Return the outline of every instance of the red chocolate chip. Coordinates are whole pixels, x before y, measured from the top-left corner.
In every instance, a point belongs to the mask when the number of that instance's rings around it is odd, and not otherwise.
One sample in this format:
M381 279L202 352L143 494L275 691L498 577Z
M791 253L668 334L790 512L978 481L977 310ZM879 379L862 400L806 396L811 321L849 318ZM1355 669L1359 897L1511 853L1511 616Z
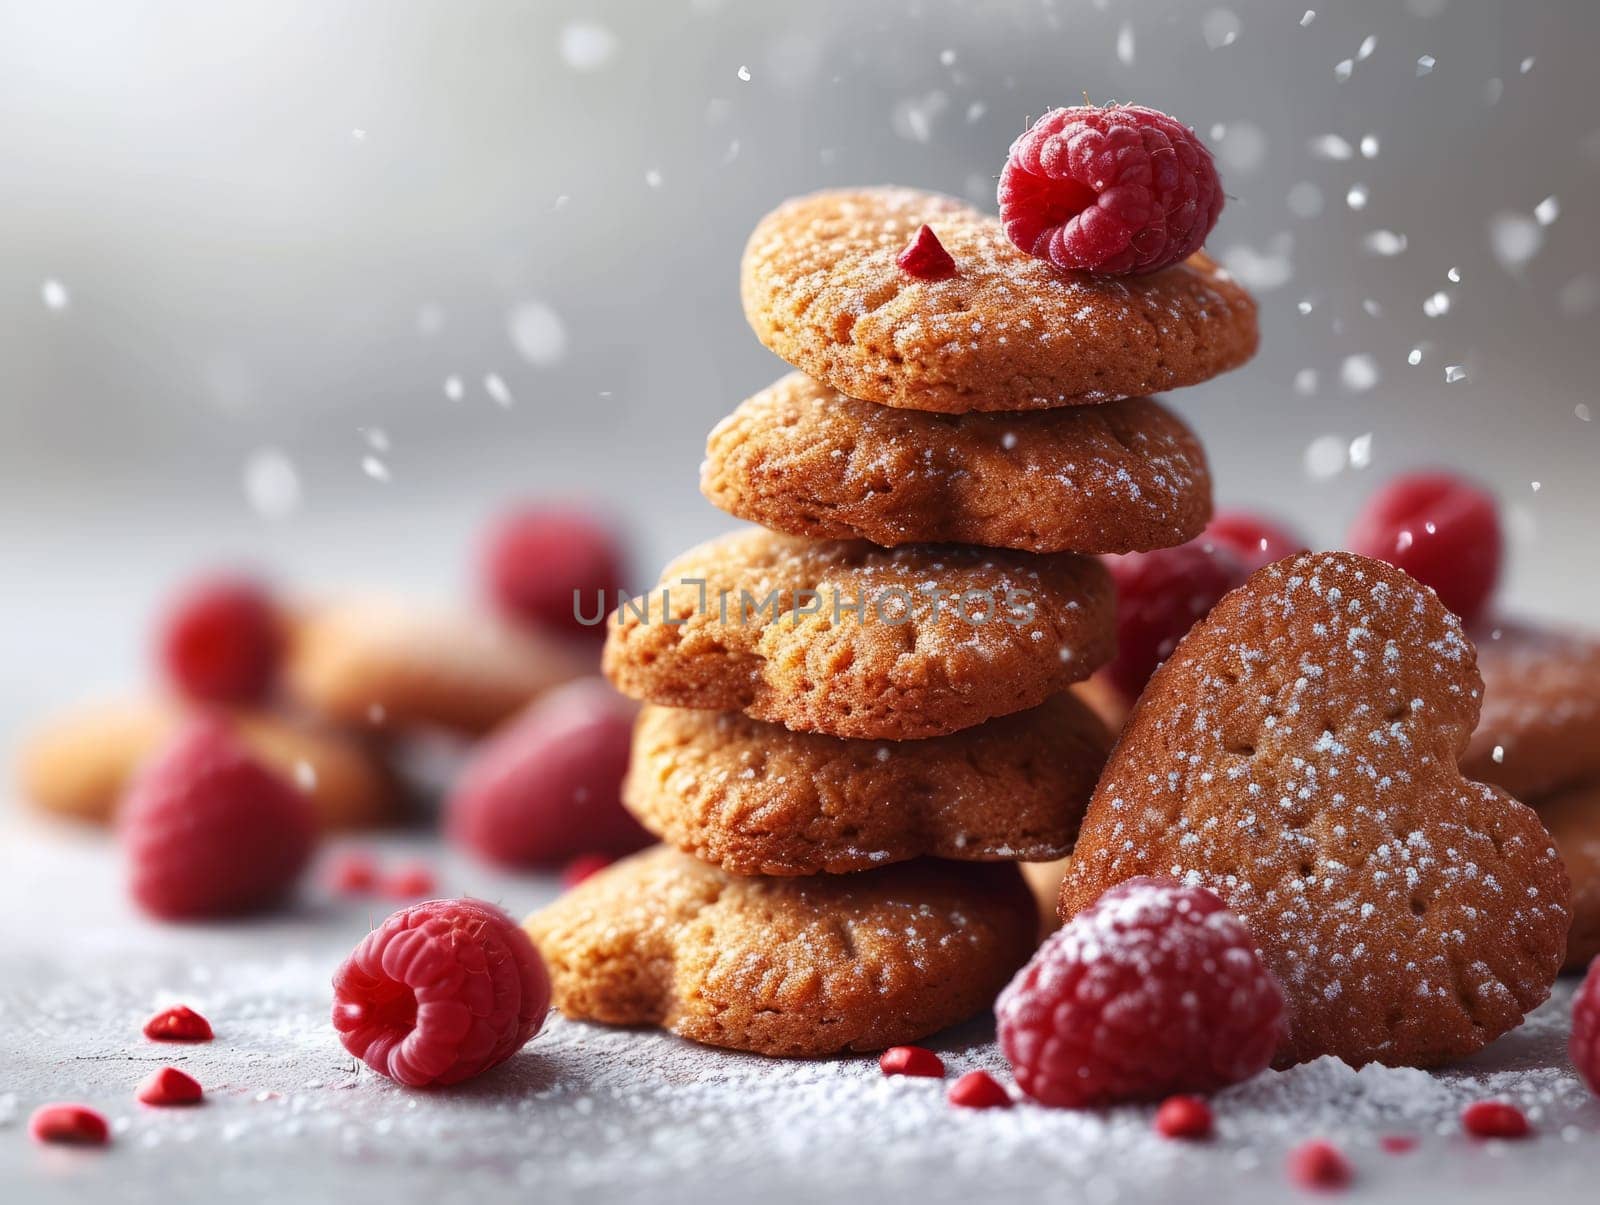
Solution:
M1213 1131L1213 1115L1209 1105L1202 1097L1191 1095L1174 1095L1166 1099L1159 1107L1154 1118L1154 1129L1165 1138L1195 1140L1209 1138Z
M32 1114L29 1124L29 1134L36 1142L43 1143L88 1146L103 1146L110 1142L109 1127L104 1117L96 1111L85 1106L71 1103L54 1103L41 1106Z
M1489 1100L1475 1102L1467 1106L1461 1113L1461 1124L1466 1133L1477 1138L1521 1139L1531 1134L1531 1127L1522 1112L1506 1102Z
M884 1051L879 1060L880 1069L884 1075L941 1078L945 1075L945 1067L938 1055L928 1049L916 1046L896 1046Z
M898 255L896 261L899 267L908 274L923 280L934 281L945 279L956 273L956 263L940 242L930 226L923 224L907 245Z
M149 1018L143 1028L144 1037L156 1041L183 1042L200 1042L211 1041L214 1036L212 1028L207 1019L187 1006L177 1005L164 1010Z
M1402 1154L1412 1152L1418 1145L1419 1141L1416 1136L1407 1134L1397 1134L1381 1136L1379 1144L1382 1150L1391 1154Z
M1338 1148L1323 1140L1310 1140L1290 1152L1287 1162L1288 1175L1296 1184L1310 1189L1327 1190L1342 1189L1349 1184L1353 1176L1350 1165Z
M982 1109L1011 1107L1014 1103L1008 1091L986 1071L976 1070L964 1074L951 1085L947 1097L951 1104L963 1107Z
M184 1106L200 1103L203 1097L203 1089L197 1080L177 1068L166 1066L155 1071L140 1084L135 1093L136 1099L142 1103L154 1106Z

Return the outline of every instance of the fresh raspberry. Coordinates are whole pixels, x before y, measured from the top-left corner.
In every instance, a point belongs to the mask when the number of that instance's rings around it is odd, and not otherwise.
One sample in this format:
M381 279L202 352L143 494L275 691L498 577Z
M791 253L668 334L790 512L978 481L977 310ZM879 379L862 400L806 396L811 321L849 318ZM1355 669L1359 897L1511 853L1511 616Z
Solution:
M372 893L377 890L380 878L379 868L376 859L365 850L347 850L338 854L329 865L327 873L328 886L337 893L349 895L363 895Z
M86 1106L70 1103L52 1103L38 1107L30 1117L29 1134L38 1143L90 1146L103 1146L110 1142L109 1126L101 1114Z
M938 1055L932 1051L918 1046L896 1046L885 1050L879 1058L879 1067L885 1076L897 1076L941 1078L945 1075L945 1067Z
M1600 957L1596 957L1591 963L1584 979L1574 998L1572 1026L1569 1042L1569 1054L1573 1065L1592 1092L1600 1096Z
M1348 550L1390 563L1433 589L1443 604L1469 625L1483 614L1500 574L1503 542L1495 499L1486 491L1447 472L1425 472L1398 477L1376 492L1358 515L1346 539Z
M333 1023L346 1049L374 1070L410 1087L455 1084L500 1064L521 1049L539 1031L550 1005L550 982L543 962L527 935L498 907L473 899L433 900L399 910L366 936L334 976Z
M204 715L189 722L137 777L121 804L121 839L130 869L133 898L150 914L169 919L211 917L263 910L287 895L309 861L317 835L317 820L305 794L252 758L223 719Z
M1192 1095L1173 1095L1162 1102L1155 1115L1154 1127L1158 1133L1167 1138L1195 1140L1209 1138L1213 1131L1213 1116L1210 1106L1204 1098Z
M905 273L923 280L934 281L945 279L955 274L956 270L955 262L929 225L923 224L904 249L897 256L896 263Z
M1046 1105L1077 1107L1156 1099L1178 1092L1208 1092L1250 1077L1267 1066L1285 1032L1282 990L1259 958L1244 926L1212 892L1160 879L1135 878L1113 887L1050 937L996 1002L999 1041L1023 1091Z
M183 1004L163 1010L148 1019L143 1028L143 1035L150 1040L173 1042L210 1042L214 1036L212 1027L205 1017Z
M486 596L499 612L515 622L556 631L604 637L604 618L615 606L618 592L624 583L624 554L614 530L590 514L577 508L528 506L512 510L492 524L482 550L481 575Z
M1506 1102L1492 1100L1476 1101L1465 1107L1461 1114L1462 1129L1469 1135L1478 1138L1521 1139L1531 1134L1531 1128L1525 1116L1520 1110Z
M269 591L255 579L219 575L190 583L170 605L159 624L158 643L160 662L166 678L175 690L194 701L216 703L245 703L260 700L272 687L283 652L283 632L280 617Z
M198 1104L203 1098L203 1089L197 1080L177 1068L166 1066L155 1071L140 1084L135 1094L137 1101L154 1106L178 1106Z
M1147 552L1108 556L1103 559L1111 574L1117 593L1117 654L1100 673L1128 700L1136 699L1159 664L1167 658L1196 621L1204 617L1225 594L1243 583L1248 575L1244 564L1230 549L1201 538L1179 546Z
M1379 1141L1380 1148L1387 1153L1394 1154L1404 1154L1415 1150L1419 1141L1415 1135L1405 1134L1383 1135Z
M1280 559L1308 549L1308 543L1282 523L1248 511L1230 510L1216 513L1201 536L1201 541L1223 546L1236 555L1249 573Z
M1327 1190L1342 1189L1350 1183L1353 1175L1350 1165L1340 1150L1325 1140L1310 1140L1290 1151L1287 1161L1287 1169L1290 1179L1300 1186L1310 1189Z
M612 864L615 859L605 854L591 853L577 856L567 863L561 873L561 884L564 889L571 889Z
M494 863L513 868L556 867L584 853L628 854L653 840L621 805L621 785L628 766L635 709L601 678L573 682L541 698L479 746L446 802L446 829L453 839Z
M1008 238L1019 248L1064 270L1143 275L1183 260L1201 248L1222 210L1224 195L1211 154L1194 132L1166 114L1142 106L1074 107L1048 111L1013 143L998 185L999 214Z
M962 1107L982 1109L997 1108L1011 1108L1014 1102L1008 1091L986 1071L976 1070L964 1074L953 1083L947 1093L949 1103Z
M381 877L377 885L382 894L397 900L413 900L431 896L437 892L437 879L431 867L420 861L412 861Z

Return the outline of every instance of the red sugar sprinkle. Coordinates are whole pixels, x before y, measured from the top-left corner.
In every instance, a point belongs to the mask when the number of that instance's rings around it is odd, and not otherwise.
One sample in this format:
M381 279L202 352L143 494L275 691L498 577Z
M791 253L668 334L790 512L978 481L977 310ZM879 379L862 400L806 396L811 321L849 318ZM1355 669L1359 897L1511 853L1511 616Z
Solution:
M203 1089L197 1080L177 1068L166 1066L155 1071L140 1084L135 1093L136 1099L142 1103L154 1106L182 1106L200 1103L203 1097Z
M1289 1178L1302 1187L1321 1190L1342 1189L1350 1183L1353 1174L1350 1165L1338 1148L1323 1140L1310 1140L1290 1152L1287 1162Z
M110 1142L109 1128L104 1116L86 1106L69 1103L53 1103L41 1106L32 1114L29 1124L29 1133L33 1140L40 1143L92 1146L103 1146Z
M954 1105L980 1109L1012 1107L1014 1102L1007 1090L986 1071L974 1070L963 1075L952 1084L947 1095L948 1100Z
M1520 1110L1506 1102L1487 1100L1471 1103L1461 1113L1461 1124L1466 1133L1477 1138L1519 1139L1528 1136L1532 1130L1526 1118Z
M908 274L923 280L936 281L955 275L956 267L954 260L940 242L930 226L923 224L904 249L897 255L896 264Z
M1204 1139L1210 1137L1213 1131L1213 1114L1209 1105L1202 1097L1191 1095L1174 1095L1166 1099L1157 1110L1154 1120L1154 1129L1164 1137L1175 1139Z
M930 1050L916 1046L896 1046L885 1050L879 1058L879 1067L885 1076L903 1076L941 1078L945 1075L945 1067L939 1056Z
M143 1028L144 1037L156 1041L185 1042L203 1042L212 1040L214 1036L212 1028L207 1019L187 1006L179 1005L165 1009L149 1018Z

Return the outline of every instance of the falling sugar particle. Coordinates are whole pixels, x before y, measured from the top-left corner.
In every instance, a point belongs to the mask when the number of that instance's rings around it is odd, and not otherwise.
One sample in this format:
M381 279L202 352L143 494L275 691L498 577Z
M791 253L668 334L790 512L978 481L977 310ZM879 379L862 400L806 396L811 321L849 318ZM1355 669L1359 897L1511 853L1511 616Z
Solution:
M298 759L294 765L293 772L295 784L302 792L307 793L313 792L316 788L318 780L316 769L310 762L304 759Z
M1430 74L1433 70L1437 61L1433 55L1425 54L1418 58L1416 66L1416 74L1419 78Z
M1378 156L1380 149L1380 139L1375 133L1368 133L1361 138L1359 145L1361 155L1365 158L1372 159Z
M462 400L465 392L463 382L459 376L451 375L444 380L443 391L447 399L453 402L458 402Z
M1305 449L1303 459L1305 471L1314 480L1328 480L1342 472L1347 462L1347 443L1339 436L1330 434L1317 437Z
M272 520L285 519L298 508L301 498L301 487L298 473L292 461L278 448L264 447L252 453L246 460L243 471L243 488L249 505L261 517Z
M750 82L751 78L751 74L749 68L742 64L738 69L736 73L738 79L743 82Z
M1350 143L1338 134L1329 133L1310 140L1309 146L1312 153L1321 158L1338 161L1350 160L1355 152Z
M1362 42L1359 47L1356 55L1357 61L1364 61L1370 57L1375 50L1378 40L1376 35L1368 35Z
M560 316L547 305L530 299L519 304L507 314L507 331L512 344L525 361L538 366L545 367L556 364L564 357L567 344L566 329Z
M1452 266L1446 273L1447 279L1453 283L1459 283L1462 278L1459 268Z
M361 461L362 470L370 478L379 482L389 482L391 478L390 471L384 462L380 460L375 456L369 454L363 457Z
M1307 368L1297 371L1293 380L1293 389L1298 395L1310 397L1316 393L1318 385L1318 375L1315 370Z
M1484 85L1484 100L1486 105L1490 107L1497 105L1502 97L1504 89L1503 81L1498 77L1491 77Z
M662 186L663 180L662 173L657 169L652 168L647 170L644 175L645 182L650 189L658 189Z
M367 138L367 131L363 128L353 128L350 132L351 140L357 142L364 142Z
M609 28L599 23L582 21L571 21L562 28L559 41L560 55L567 66L577 71L594 71L604 66L612 59L617 47L617 39Z
M1442 290L1434 293L1423 301L1422 308L1425 315L1429 317L1439 317L1448 313L1451 307L1451 299L1448 293Z
M1423 351L1421 347L1414 347L1409 352L1407 358L1408 365L1416 366L1421 364L1423 357Z
M1347 193L1346 200L1348 207L1355 211L1360 211L1365 207L1369 198L1369 190L1365 184L1358 183L1351 186Z
M1455 383L1466 380L1468 376L1466 368L1462 365L1450 365L1445 367L1445 379L1447 383Z
M1407 246L1407 240L1404 234L1385 229L1371 231L1362 241L1366 249L1380 256L1391 257L1403 253Z
M1543 229L1533 220L1521 214L1504 212L1495 215L1490 219L1489 232L1491 249L1496 259L1504 269L1515 274L1539 251L1543 242Z
M1297 303L1297 312L1303 316L1312 313L1315 305L1311 299L1303 299Z
M1301 181L1292 186L1287 194L1286 203L1293 216L1306 219L1315 218L1323 212L1324 200L1322 192L1315 184L1308 181Z
M370 448L378 452L387 452L391 447L389 438L385 430L379 427L361 429L364 436Z
M957 52L953 49L947 49L940 51L939 60L942 65L948 67L953 66L957 60Z
M1238 16L1227 8L1219 8L1211 11L1203 18L1201 26L1202 37L1210 49L1215 50L1232 45L1237 39L1242 27Z
M1299 24L1302 28L1309 27L1314 21L1316 17L1316 10L1307 9L1304 13L1299 22Z
M1587 423L1592 421L1592 416L1590 408L1587 404L1579 402L1574 407L1574 415L1581 421Z
M1522 60L1519 66L1519 70L1520 74L1526 75L1532 70L1535 65L1536 60L1534 56L1528 56Z
M1115 52L1118 59L1123 65L1132 66L1135 60L1135 40L1134 31L1131 23L1124 22L1120 28L1117 35Z
M483 387L490 398L503 408L510 408L514 403L514 398L507 384L499 374L490 372L483 377Z
M1548 227L1558 219L1560 212L1559 202L1556 196L1550 195L1543 200L1534 208L1534 216L1539 225Z
M1338 82L1346 82L1352 77L1354 62L1350 59L1345 59L1336 63L1334 70L1335 77Z
M51 311L62 311L70 305L70 296L65 286L58 279L50 278L41 283L40 293L43 304Z
M980 101L975 101L967 107L966 118L968 124L974 124L982 118L987 110L985 105Z
M899 137L919 143L931 142L937 120L948 107L949 97L942 91L936 90L921 96L905 98L896 103L890 114L891 127Z
M1530 483L1531 488L1533 492L1539 492L1542 488L1542 482L1535 480Z
M1498 744L1493 747L1491 754L1492 759L1495 764L1503 764L1505 753L1503 746Z
M1371 389L1379 380L1379 371L1376 361L1371 355L1363 353L1348 356L1342 361L1340 374L1342 383L1345 388L1353 392L1364 392Z
M1258 125L1247 121L1240 121L1228 126L1225 135L1221 140L1220 155L1226 166L1242 172L1250 172L1256 170L1265 158L1267 146L1266 135Z
M1215 122L1210 128L1209 134L1212 142L1219 142L1226 137L1227 127L1225 123L1221 122Z
M1348 453L1349 463L1353 469L1364 469L1370 466L1372 457L1372 450L1373 434L1369 432L1357 437L1350 442Z
M1382 308L1380 303L1376 299L1370 298L1364 298L1361 303L1363 311L1370 317L1374 318L1378 318L1382 316Z

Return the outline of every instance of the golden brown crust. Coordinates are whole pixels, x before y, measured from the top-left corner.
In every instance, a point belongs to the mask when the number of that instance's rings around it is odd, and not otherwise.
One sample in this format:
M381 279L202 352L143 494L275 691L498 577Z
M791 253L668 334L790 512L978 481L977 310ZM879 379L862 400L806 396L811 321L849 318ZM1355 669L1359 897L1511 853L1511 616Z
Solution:
M555 1004L569 1018L624 1025L656 1024L697 1042L770 1055L801 1056L870 1051L922 1038L981 1012L1033 950L1033 903L1015 867L924 860L846 876L751 878L733 876L666 847L656 847L602 870L526 921L524 926L550 968Z
M1306 553L1261 569L1196 625L1150 682L1136 705L1091 802L1061 894L1061 916L1069 918L1114 884L1141 873L1185 878L1216 891L1245 922L1286 992L1292 1020L1280 1064L1333 1054L1349 1062L1430 1066L1469 1054L1513 1027L1546 996L1561 965L1568 919L1566 874L1538 817L1501 790L1463 780L1456 762L1476 721L1480 685L1471 644L1433 594L1391 566L1346 553Z
M1600 953L1600 781L1590 781L1573 786L1537 802L1534 807L1559 851L1571 881L1571 927L1568 934L1564 970L1582 973Z
M854 872L922 856L978 861L1056 858L1069 849L1111 742L1102 723L1068 692L1039 706L943 737L905 742L851 740L798 732L733 713L646 707L637 724L624 802L647 829L684 852L741 875L799 875Z
M1109 577L1097 561L1065 554L1052 556L944 545L911 545L889 551L860 541L809 541L760 530L739 531L694 548L664 569L659 588L623 607L610 620L603 670L625 695L669 706L735 711L794 729L862 739L912 739L942 735L1039 704L1108 660L1114 644L1114 603Z
M126 784L140 765L170 738L193 711L179 701L152 699L131 699L81 706L46 721L23 740L18 769L23 797L40 809L77 820L109 824ZM402 807L398 787L378 753L360 738L313 723L263 711L236 711L228 713L247 745L269 766L304 789L325 829L368 828L395 820Z
M346 598L308 608L294 620L285 677L288 693L306 709L340 723L379 728L433 727L474 735L484 733L550 688L594 670L589 656L554 639L512 627L486 615L431 610L380 598Z
M702 493L726 512L776 530L819 538L863 538L886 547L915 542L955 542L1044 553L1141 551L1179 544L1199 534L1210 515L1210 477L1199 441L1178 417L1152 399L1136 398L1095 406L1020 414L942 415L855 401L795 372L748 400L711 432L701 478Z
M1580 634L1522 624L1507 624L1479 637L1478 664L1484 683L1481 719L1461 763L1465 775L1497 785L1530 802L1564 787L1600 777L1600 640Z
M745 249L740 282L746 316L761 341L781 358L850 397L888 405L950 413L1043 409L1133 397L1198 383L1248 361L1257 346L1256 304L1244 290L1203 254L1152 275L1123 278L1063 273L1011 245L996 220L948 197L899 187L822 192L790 200L761 220ZM911 277L896 265L896 256L925 222L955 259L956 275L932 282Z

